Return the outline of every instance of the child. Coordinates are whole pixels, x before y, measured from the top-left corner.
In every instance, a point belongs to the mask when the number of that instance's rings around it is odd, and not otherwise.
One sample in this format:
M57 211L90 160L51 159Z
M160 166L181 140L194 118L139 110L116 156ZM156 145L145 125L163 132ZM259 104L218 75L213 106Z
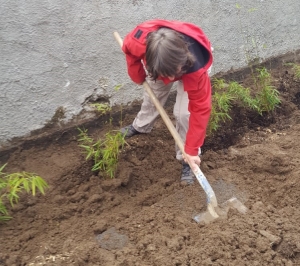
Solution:
M210 42L201 29L193 24L178 21L152 20L143 23L139 25L124 38L122 50L126 55L128 74L135 83L141 84L146 80L163 107L173 84L177 80L177 92L176 101L173 112L176 119L176 129L184 142L185 157L176 145L176 158L183 163L181 179L184 183L191 184L195 181L192 171L187 162L189 162L192 168L201 162L199 157L206 133L206 129L209 119L211 108L211 84L208 72L213 60ZM149 133L152 129L158 113L148 94L145 91L143 102L140 110L132 124L119 130L128 138L140 133Z

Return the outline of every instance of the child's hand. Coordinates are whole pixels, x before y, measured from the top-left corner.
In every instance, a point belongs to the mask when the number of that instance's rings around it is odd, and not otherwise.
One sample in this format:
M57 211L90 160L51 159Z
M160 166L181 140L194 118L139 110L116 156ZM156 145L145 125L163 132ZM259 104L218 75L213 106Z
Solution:
M187 154L183 154L182 156L185 162L189 164L192 170L195 171L197 166L199 167L201 162L201 160L199 156L198 155L194 156Z

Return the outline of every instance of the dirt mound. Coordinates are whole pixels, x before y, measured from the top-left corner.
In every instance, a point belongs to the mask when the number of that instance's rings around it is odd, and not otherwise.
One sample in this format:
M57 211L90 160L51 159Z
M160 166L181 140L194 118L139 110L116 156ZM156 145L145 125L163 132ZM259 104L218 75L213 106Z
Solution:
M51 185L44 196L33 197L22 194L20 202L11 212L13 220L0 225L2 240L0 244L0 265L108 265L136 266L171 265L300 265L300 212L299 208L300 200L299 164L300 160L300 115L299 106L300 84L288 67L281 67L272 71L274 86L280 91L282 102L280 108L272 115L260 117L235 108L232 121L224 125L217 134L207 139L203 149L201 168L215 191L220 204L235 195L250 209L244 215L234 210L229 211L227 219L219 219L207 225L195 223L192 216L206 209L205 195L199 184L191 186L181 186L179 181L181 166L175 159L173 140L160 118L151 134L139 135L130 139L121 156L115 179L104 179L91 171L92 162L86 162L76 140L77 134L68 132L63 138L54 138L45 144L39 139L39 145L21 145L10 153L6 153L5 160L8 164L6 171L13 172L24 170L41 175ZM105 127L96 126L88 129L95 136L103 134ZM166 110L171 115L174 97L171 97ZM125 122L130 123L134 117L134 113L126 113Z

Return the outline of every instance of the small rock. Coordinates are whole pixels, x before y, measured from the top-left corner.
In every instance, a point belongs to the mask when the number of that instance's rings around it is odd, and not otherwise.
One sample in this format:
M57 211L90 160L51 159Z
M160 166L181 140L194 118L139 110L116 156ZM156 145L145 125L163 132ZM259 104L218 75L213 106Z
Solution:
M229 147L228 150L228 154L231 155L239 155L241 152L238 150L232 147Z
M214 169L215 167L215 163L208 161L206 161L206 166L207 164L208 168Z
M126 245L128 241L128 237L125 235L123 235L116 231L115 227L113 227L96 236L96 240L102 249L103 248L109 250L117 249L121 249Z
M101 220L97 222L93 227L94 233L96 234L100 234L105 231L107 230L108 226L108 225L107 221L103 220Z
M150 251L155 251L156 250L156 246L154 244L150 244L147 246L147 250Z
M264 241L260 236L258 239L257 237L256 244L257 250L262 253L265 253L268 249L269 248L267 243L265 243L265 239Z
M37 198L36 197L32 197L28 199L27 202L27 206L32 206L36 204L37 202Z
M278 225L280 225L284 222L282 220L278 218L278 219L275 220L275 223Z
M70 201L73 202L78 202L82 199L85 199L86 197L85 193L79 192L77 192L77 193L70 197Z
M276 210L272 205L268 205L267 208L267 210L273 213L274 213L275 209Z
M110 179L104 180L101 184L101 188L102 186L103 190L107 191L112 190L116 188L121 186L122 184L122 180L120 179L114 178L116 179Z
M43 253L44 255L48 254L52 254L52 255L57 253L58 249L57 251L57 247L56 247L52 244L48 245L46 245L45 248L45 252Z
M259 233L268 239L271 243L271 245L278 245L281 241L282 239L279 237L274 235L269 232L264 230L260 230Z
M60 195L56 195L53 199L54 202L58 204L62 204L62 203L66 202L66 198L64 196Z
M26 232L20 236L19 240L21 241L19 242L28 242L28 240L32 239L36 235L37 231L28 231Z
M172 184L172 180L166 178L162 178L161 180L160 178L160 182L163 186L164 187L170 186Z
M259 201L257 202L255 202L252 206L252 210L255 211L261 211L264 207L264 206L263 202Z
M102 201L102 200L104 197L103 193L102 195L98 194L95 194L91 196L87 201L87 203L93 203Z
M8 259L6 261L7 264L5 265L17 265L18 260L19 262L19 257L16 255L10 255Z

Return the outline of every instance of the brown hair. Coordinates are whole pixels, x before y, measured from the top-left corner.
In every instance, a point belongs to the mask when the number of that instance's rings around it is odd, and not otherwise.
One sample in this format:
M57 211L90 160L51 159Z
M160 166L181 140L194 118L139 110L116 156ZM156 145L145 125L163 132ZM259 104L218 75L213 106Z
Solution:
M146 67L149 73L149 75L154 81L160 76L169 77L174 76L178 77L185 73L188 69L190 67L194 64L195 60L194 56L190 53L188 49L188 45L185 41L183 35L171 29L167 28L161 28L149 34L147 38L146 47Z

